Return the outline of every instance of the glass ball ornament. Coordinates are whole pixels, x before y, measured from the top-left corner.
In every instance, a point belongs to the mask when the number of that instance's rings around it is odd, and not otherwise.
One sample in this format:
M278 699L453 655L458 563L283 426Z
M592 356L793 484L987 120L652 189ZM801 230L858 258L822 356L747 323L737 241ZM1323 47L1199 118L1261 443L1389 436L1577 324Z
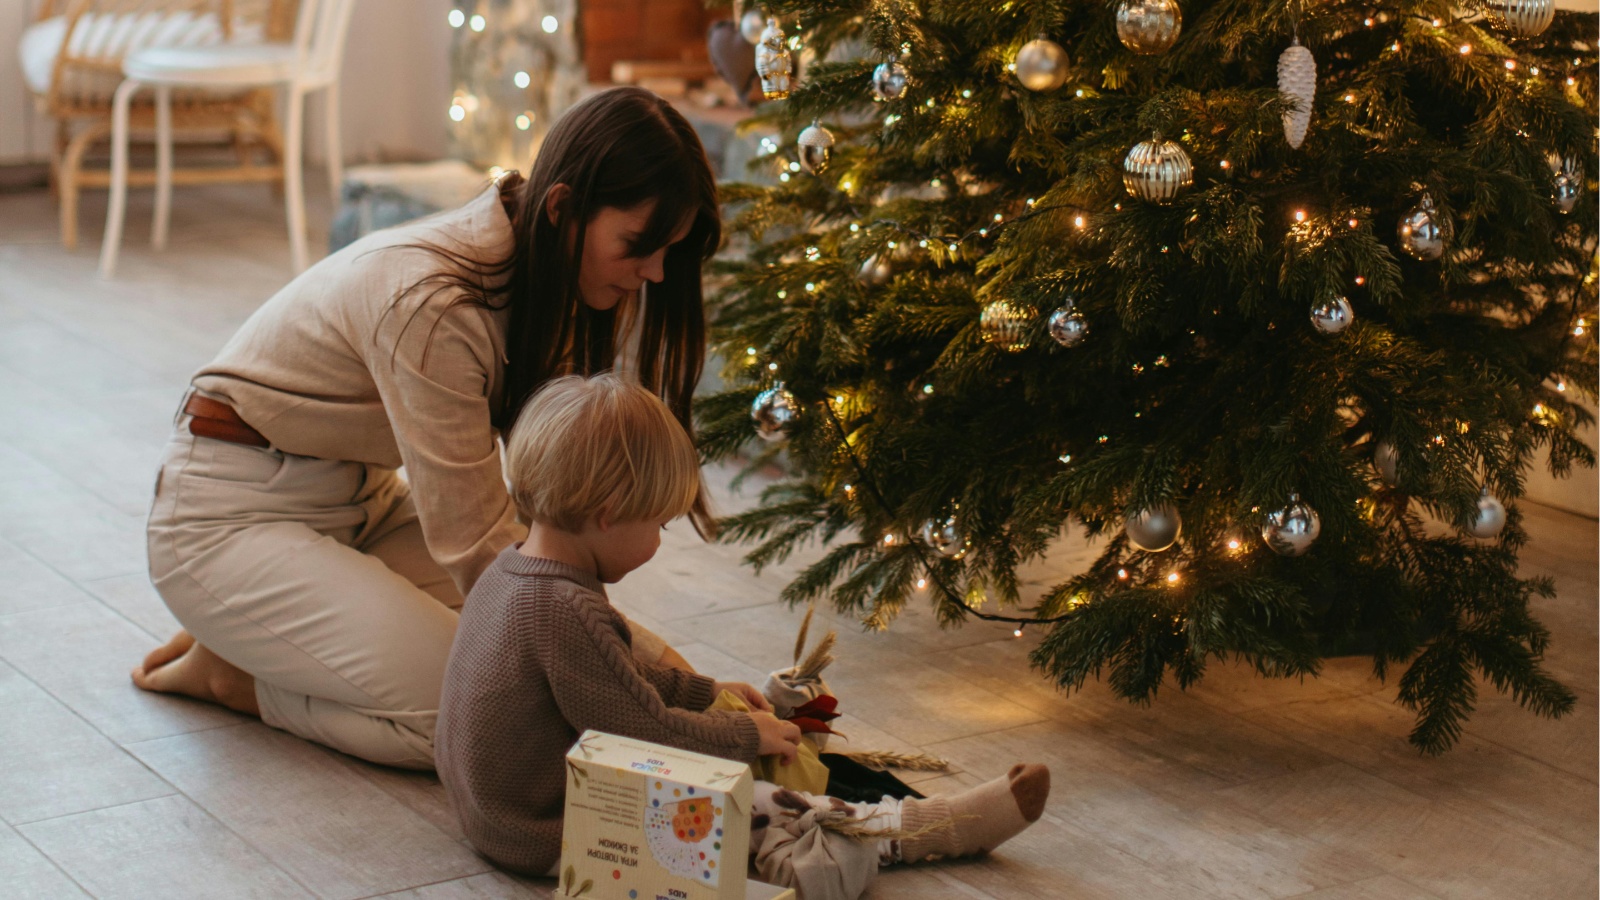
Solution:
M1163 139L1159 133L1153 133L1151 140L1138 143L1129 151L1124 160L1124 185L1127 192L1133 197L1163 205L1170 204L1180 191L1190 186L1193 181L1193 166L1185 151L1175 142Z
M1320 534L1321 526L1320 517L1310 505L1302 501L1297 495L1291 495L1289 505L1268 515L1261 528L1262 537L1268 547L1281 556L1296 557L1306 553Z
M1399 454L1392 442L1385 439L1378 442L1374 450L1373 462L1382 481L1391 488L1399 486L1398 470Z
M1525 37L1537 36L1546 30L1553 21L1555 10L1554 0L1485 0L1484 10L1488 18L1497 25Z
M831 153L836 140L830 131L814 122L801 132L797 140L799 161L803 169L813 175L822 175L831 163Z
M1176 0L1123 0L1118 5L1115 13L1116 29L1119 39L1129 50L1142 55L1159 54L1171 48L1175 43L1181 31L1182 19L1181 10Z
M868 286L881 286L888 283L892 277L892 270L887 261L879 255L875 254L863 261L858 271L858 279L861 284Z
M1476 538L1483 539L1497 537L1505 526L1507 517L1505 508L1501 501L1490 493L1485 486L1477 503L1476 512L1467 529L1468 533Z
M1048 334L1062 347L1075 347L1086 338L1089 330L1087 320L1080 313L1076 312L1073 303L1070 301L1053 312L1047 322Z
M985 306L980 315L980 333L983 340L1008 352L1015 353L1027 349L1031 343L1032 317L1028 311L1005 300L997 300Z
M759 393L752 404L751 413L759 437L768 442L776 442L787 437L789 427L800 417L800 407L797 400L785 387L783 382L777 382L774 386Z
M1068 73L1069 59L1065 50L1056 42L1041 37L1023 45L1014 62L1016 76L1025 87L1035 92L1047 92L1057 90L1065 83Z
M1552 161L1553 182L1552 189L1552 197L1559 212L1564 215L1569 214L1574 209L1582 188L1582 179L1577 161L1570 158Z
M902 63L896 60L880 63L873 71L871 84L874 97L876 101L886 101L898 99L903 95L909 82L909 73Z
M1310 313L1310 319L1315 329L1320 333L1326 335L1339 334L1348 328L1354 321L1353 307L1345 296L1336 296L1312 306Z
M1418 260L1427 261L1438 260L1443 254L1448 236L1446 224L1434 205L1429 195L1425 193L1417 205L1405 214L1400 220L1397 230L1400 245L1403 250Z
M921 526L920 533L922 542L944 558L958 560L964 557L970 548L970 543L957 526L956 518L951 516L941 522L937 519L929 519Z
M1176 542L1181 534L1182 522L1178 511L1168 503L1141 510L1125 520L1125 531L1131 543L1140 550L1155 552L1166 550Z
M766 23L766 17L759 9L751 8L744 13L740 20L739 26L741 35L745 41L753 45L759 43Z

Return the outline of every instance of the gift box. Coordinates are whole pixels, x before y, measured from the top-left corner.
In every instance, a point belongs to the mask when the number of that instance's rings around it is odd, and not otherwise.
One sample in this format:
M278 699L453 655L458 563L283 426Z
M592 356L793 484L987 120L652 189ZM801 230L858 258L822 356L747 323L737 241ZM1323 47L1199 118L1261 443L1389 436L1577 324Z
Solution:
M602 900L794 900L794 891L747 880L753 779L748 765L591 730L584 733L566 756L567 777L561 861L556 896Z

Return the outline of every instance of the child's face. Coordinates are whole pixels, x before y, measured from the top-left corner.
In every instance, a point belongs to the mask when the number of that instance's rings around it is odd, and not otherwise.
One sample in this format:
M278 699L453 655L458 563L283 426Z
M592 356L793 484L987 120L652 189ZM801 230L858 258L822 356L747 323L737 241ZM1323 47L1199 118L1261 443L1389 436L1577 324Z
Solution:
M599 580L604 583L614 583L652 558L659 548L661 531L665 526L665 522L644 521L604 524L593 532L594 537L591 546L597 563Z

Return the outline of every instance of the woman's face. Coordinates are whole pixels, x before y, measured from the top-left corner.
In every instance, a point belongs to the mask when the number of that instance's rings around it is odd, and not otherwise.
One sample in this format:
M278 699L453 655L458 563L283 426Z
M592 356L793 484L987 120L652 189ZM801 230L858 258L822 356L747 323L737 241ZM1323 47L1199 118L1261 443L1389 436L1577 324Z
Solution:
M612 309L625 299L636 297L645 282L660 283L664 277L664 259L668 248L664 246L645 256L636 255L635 243L648 224L656 203L653 198L629 209L602 207L586 227L583 252L579 274L579 287L583 301L591 308L602 311ZM682 224L669 243L675 244L687 237L693 221L692 217Z

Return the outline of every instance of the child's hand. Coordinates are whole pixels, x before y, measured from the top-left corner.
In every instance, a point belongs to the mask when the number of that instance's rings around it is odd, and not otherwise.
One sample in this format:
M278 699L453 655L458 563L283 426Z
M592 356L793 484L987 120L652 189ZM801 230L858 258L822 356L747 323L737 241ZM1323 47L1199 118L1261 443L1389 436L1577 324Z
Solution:
M723 691L729 692L740 698L754 711L770 712L772 708L769 703L759 690L750 684L741 682L719 682L715 683L713 691L715 695Z
M793 762L797 757L801 732L799 727L790 722L778 719L769 712L753 712L749 714L757 726L760 739L758 754L763 756L777 754L782 756L781 765L787 765Z

